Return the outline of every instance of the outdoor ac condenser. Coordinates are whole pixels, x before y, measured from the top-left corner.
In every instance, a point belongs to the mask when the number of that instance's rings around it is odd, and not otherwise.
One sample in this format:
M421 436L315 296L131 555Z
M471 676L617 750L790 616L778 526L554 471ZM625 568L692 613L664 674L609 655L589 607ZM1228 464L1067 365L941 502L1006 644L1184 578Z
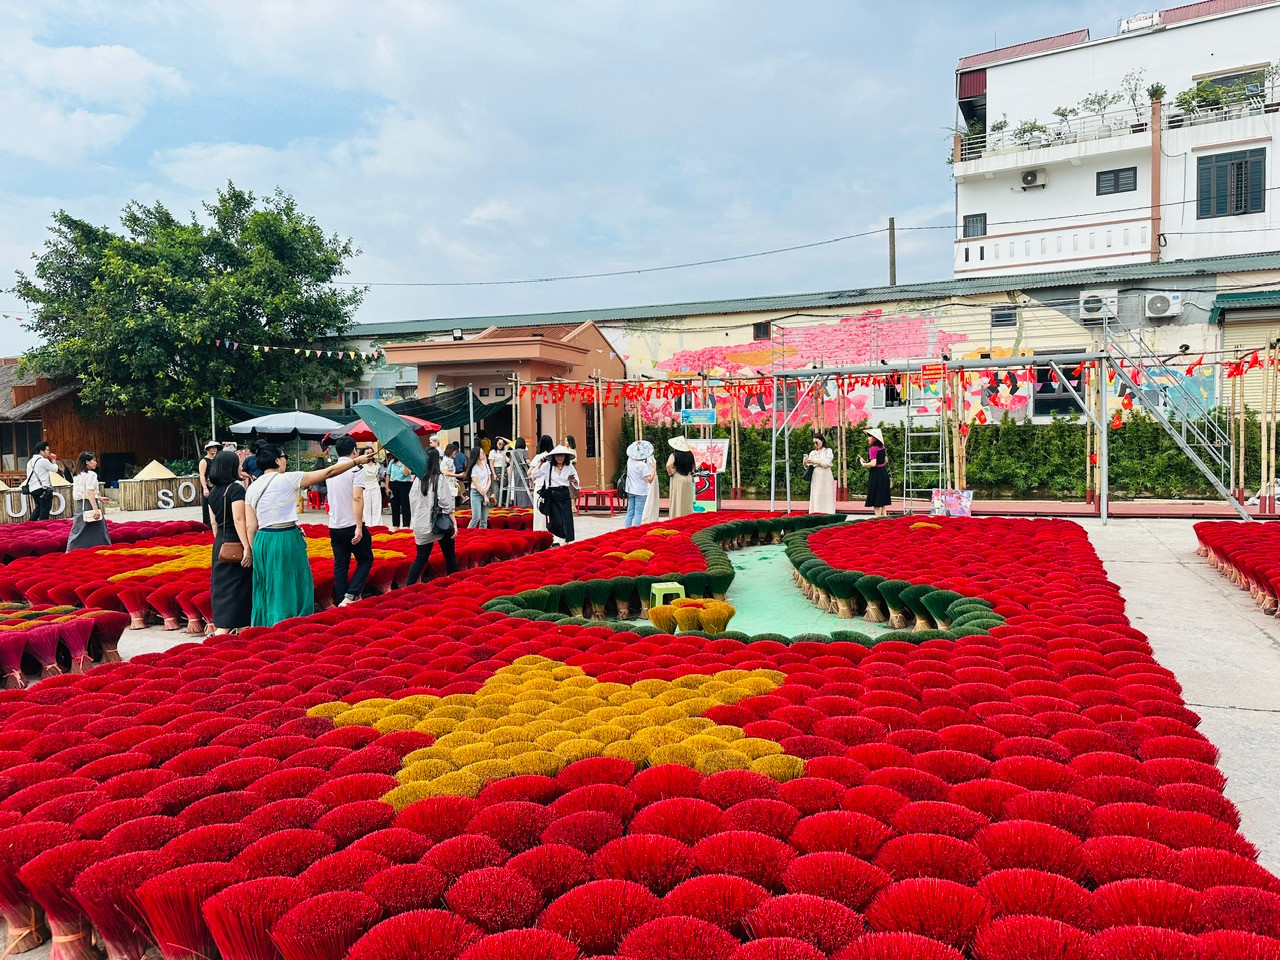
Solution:
M1158 320L1169 319L1179 316L1182 311L1182 294L1177 292L1167 293L1148 293L1145 297L1145 311L1147 319Z

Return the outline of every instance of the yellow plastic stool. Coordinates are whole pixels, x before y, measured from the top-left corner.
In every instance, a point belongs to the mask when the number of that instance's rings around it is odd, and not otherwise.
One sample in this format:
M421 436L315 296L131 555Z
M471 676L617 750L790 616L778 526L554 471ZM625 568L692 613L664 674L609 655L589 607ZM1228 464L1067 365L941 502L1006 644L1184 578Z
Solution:
M685 598L685 590L683 584L675 582L654 583L651 589L650 607L660 606L666 603L670 597Z

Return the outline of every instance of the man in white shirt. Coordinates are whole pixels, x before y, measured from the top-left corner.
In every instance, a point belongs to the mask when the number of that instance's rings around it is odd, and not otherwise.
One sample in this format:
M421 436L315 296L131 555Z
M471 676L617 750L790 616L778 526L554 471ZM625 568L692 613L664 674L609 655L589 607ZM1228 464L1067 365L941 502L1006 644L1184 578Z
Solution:
M350 469L327 479L330 537L334 560L334 603L343 607L359 599L374 561L370 535L365 532L363 516L364 506L365 470L354 466ZM351 458L356 446L355 441L346 436L339 438L334 445L340 460ZM355 574L348 580L350 560L354 555L356 562Z
M48 443L42 440L36 446L35 453L28 461L25 483L33 504L30 520L47 520L50 515L53 496L53 488L52 477L56 471L54 460L55 456Z

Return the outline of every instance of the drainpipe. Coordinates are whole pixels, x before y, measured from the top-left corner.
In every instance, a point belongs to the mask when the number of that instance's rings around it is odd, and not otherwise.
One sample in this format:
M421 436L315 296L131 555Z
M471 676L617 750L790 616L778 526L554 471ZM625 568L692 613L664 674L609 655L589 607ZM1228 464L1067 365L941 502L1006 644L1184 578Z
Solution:
M1160 239L1162 228L1161 186L1163 153L1162 146L1162 100L1153 98L1151 105L1151 215L1150 258L1153 263L1160 261Z

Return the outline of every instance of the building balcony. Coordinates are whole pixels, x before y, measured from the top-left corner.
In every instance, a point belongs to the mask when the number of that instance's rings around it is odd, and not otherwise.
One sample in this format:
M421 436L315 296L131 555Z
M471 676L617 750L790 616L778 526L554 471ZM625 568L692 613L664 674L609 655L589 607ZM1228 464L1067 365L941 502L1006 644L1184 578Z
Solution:
M953 178L959 183L978 177L987 177L1023 168L1047 167L1063 163L1080 165L1092 157L1108 157L1121 152L1151 150L1151 110L1145 107L1140 114L1128 108L1100 115L1023 123L1016 129L955 136L953 144ZM1242 138L1244 130L1267 129L1270 116L1280 110L1280 104L1264 102L1263 96L1250 96L1230 104L1182 111L1166 104L1161 117L1162 133L1211 126L1213 131L1202 131L1196 139L1229 141Z
M1060 225L1049 229L1023 230L955 240L954 275L958 277L992 274L1012 274L1068 269L1094 262L1109 264L1144 263L1153 260L1149 217L1127 214L1122 217L1077 224Z
M977 177L991 177L997 174L1028 167L1045 167L1062 163L1080 164L1092 156L1107 156L1126 151L1151 150L1150 110L1145 108L1139 116L1131 107L1122 111L1065 120L1030 121L1013 130L1002 130L955 137L953 148L953 177L958 183Z

